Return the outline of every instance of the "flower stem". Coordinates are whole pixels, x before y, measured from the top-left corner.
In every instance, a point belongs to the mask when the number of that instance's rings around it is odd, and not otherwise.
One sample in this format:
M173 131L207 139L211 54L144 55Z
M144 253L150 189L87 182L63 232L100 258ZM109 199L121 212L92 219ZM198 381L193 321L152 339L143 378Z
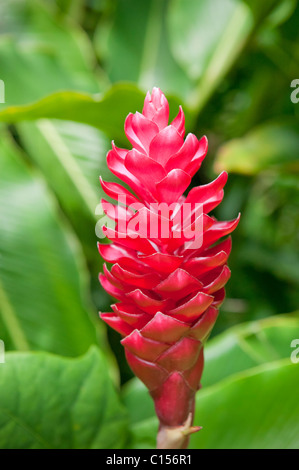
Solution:
M190 434L194 433L200 430L202 428L198 426L192 426L193 418L193 414L189 413L188 417L184 424L180 426L176 426L170 427L160 424L160 425L157 437L157 449L184 449L188 448Z

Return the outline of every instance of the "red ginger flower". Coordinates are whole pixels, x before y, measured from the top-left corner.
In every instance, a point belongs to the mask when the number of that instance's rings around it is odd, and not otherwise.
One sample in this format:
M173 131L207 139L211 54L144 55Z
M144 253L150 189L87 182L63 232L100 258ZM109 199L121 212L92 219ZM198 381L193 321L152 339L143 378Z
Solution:
M106 155L109 169L132 189L135 195L117 183L101 182L104 191L111 198L125 201L125 205L117 207L102 199L104 213L115 221L115 229L103 227L104 232L112 244L99 244L99 251L105 261L113 264L110 272L104 264L104 272L99 278L104 290L120 301L112 306L113 313L102 313L101 318L123 336L122 342L128 363L133 371L147 387L153 399L160 426L158 437L158 447L186 448L189 434L199 429L191 427L193 417L195 393L198 389L203 369L203 344L211 332L218 314L218 309L225 296L224 286L231 275L226 263L231 250L230 237L216 244L221 238L231 233L238 224L239 218L228 222L220 222L207 214L219 204L223 197L223 188L227 180L227 173L223 172L211 183L193 188L185 199L183 195L206 155L208 146L206 136L198 140L194 134L188 134L185 140L184 115L181 107L176 118L168 126L169 108L165 95L156 87L151 94L146 95L143 112L128 115L125 122L125 133L132 145L132 150L119 149L113 144L113 149ZM171 205L171 210L161 212L157 205ZM191 208L186 217L183 209L187 206ZM162 233L167 225L167 235Z

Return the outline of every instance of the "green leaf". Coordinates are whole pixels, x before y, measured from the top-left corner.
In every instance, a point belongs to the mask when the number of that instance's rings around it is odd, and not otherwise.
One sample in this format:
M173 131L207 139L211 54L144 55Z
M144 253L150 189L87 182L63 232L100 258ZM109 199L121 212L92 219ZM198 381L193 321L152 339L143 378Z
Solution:
M248 175L254 175L265 169L283 169L298 172L299 168L298 159L298 147L299 143L298 128L298 123L289 119L282 122L274 122L264 124L253 130L242 138L232 140L220 147L216 156L215 165L215 170L218 172L224 169L231 172Z
M194 423L203 427L201 431L191 436L189 448L198 449L279 449L297 449L299 445L299 417L298 384L299 364L292 364L289 359L266 364L248 371L243 372L200 391L197 395ZM154 448L158 424L157 418L153 417L132 425L132 435L131 448Z
M0 366L0 449L95 449L120 448L124 446L127 434L127 419L125 410L121 404L109 378L106 361L96 348L92 348L85 356L74 359L67 359L45 353L10 353L6 355L6 363Z
M131 439L129 445L129 449L152 449L156 448L156 437L158 432L159 426L158 420L155 416L150 418L146 419L137 423L132 426L131 431Z
M166 23L168 2L164 0L150 0L146 2L138 2L134 0L117 0L111 16L104 22L100 22L96 33L95 44L100 59L104 61L106 70L112 82L127 80L136 83L145 90L150 89L154 86L158 86L166 93L173 93L185 98L191 89L191 82L183 70L172 57L168 42Z
M3 119L17 124L17 130L22 144L29 155L42 171L48 184L55 193L61 205L71 222L83 245L84 251L90 263L94 263L94 247L96 242L95 231L95 225L99 218L99 212L95 213L101 198L104 194L99 183L99 176L108 181L116 179L107 167L106 158L106 152L112 147L107 138L97 129L101 129L118 142L123 142L126 147L130 144L124 135L124 121L129 112L142 111L144 95L137 87L123 84L114 86L104 96L82 94L75 92L65 92L54 94L32 105L6 108L1 114ZM178 110L179 103L174 99L170 99L173 116ZM36 120L36 122L23 122L28 120ZM59 119L44 119L55 117Z
M251 377L257 376L257 384L261 381L267 382L272 370L277 369L277 377L281 372L282 382L286 369L290 363L291 341L298 336L299 326L299 314L294 314L277 316L234 327L209 341L205 347L205 366L202 383L203 387L197 394L197 411L195 422L205 427L198 435L198 440L192 441L192 446L217 448L222 445L217 431L217 439L212 441L213 429L209 424L209 420L219 419L215 429L231 434L231 440L225 441L225 446L243 446L243 443L238 444L237 435L243 432L239 424L236 430L230 420L231 415L235 417L236 413L243 413L244 423L250 421L250 412L252 403L239 410L236 404L245 402L242 397L242 392L234 394L234 387L238 390L243 381L253 381L252 387L259 387ZM132 448L154 447L158 424L151 398L145 386L138 379L134 379L124 386L123 398L129 412L133 438L131 444ZM260 401L265 400L251 422L250 435L248 442L248 448L257 445L253 439L255 432L255 425L259 430L258 415L266 408L276 407L276 400L280 403L275 392L271 393L271 386L269 385L268 395L264 394ZM271 441L268 437L268 432L272 426L276 429L279 423L275 420L282 420L285 412L286 419L292 421L289 407L276 417L275 413L268 418L266 434L261 436L260 447L271 447ZM231 384L233 398L227 397L228 403L223 402L222 406L221 397L227 383ZM289 369L288 377L290 381L295 383L298 376L298 368L291 364L295 369ZM281 446L286 447L294 445L294 439L289 441L286 433L285 440L281 440ZM218 417L214 418L213 401L219 401ZM206 441L202 444L201 439L208 424L210 431ZM254 392L252 396L256 397L261 392ZM299 421L299 406L296 420ZM224 423L219 422L225 419ZM211 395L211 399L206 398Z
M174 57L187 73L190 78L198 81L198 85L187 101L193 109L201 110L204 105L219 85L229 70L235 63L251 37L254 30L265 16L270 13L279 2L275 0L264 2L233 0L204 0L200 2L196 0L171 0L169 9L168 28L171 47Z
M129 411L129 418L131 424L135 424L143 421L153 417L155 413L153 401L146 388L144 384L137 378L133 378L133 379L126 383L122 391L122 395L123 401Z
M236 449L296 449L299 445L299 412L298 389L299 364L294 364L288 359L265 365L231 378L212 387L208 388L197 395L196 405L195 422L203 426L203 430L191 437L190 448L205 449L229 448Z
M299 313L295 313L288 315L283 315L271 317L257 321L243 324L233 327L208 341L205 347L205 367L202 381L203 389L216 383L232 375L255 367L259 365L269 363L281 359L290 357L291 350L290 347L291 341L298 335L299 327Z
M0 37L0 49L1 77L5 84L5 98L8 105L29 103L57 90L69 89L93 92L98 92L103 88L93 71L95 62L95 58L88 39L84 32L72 23L57 17L47 3L36 0L31 0L27 2L21 2L17 0L8 0L0 4L0 16L3 20L3 26ZM6 106L1 104L0 109Z
M117 141L128 143L124 134L124 122L127 115L131 112L142 111L145 94L134 85L124 84L118 84L113 86L104 95L92 95L69 91L63 92L57 92L30 105L16 106L9 107L0 112L0 121L12 123L19 122L25 120L36 120L42 118L52 118L83 123L93 126L103 131L109 136ZM169 97L171 116L177 114L180 102L177 98ZM187 109L184 109L186 117L186 127L191 126L191 117Z
M19 152L6 135L2 132L0 142L0 170L1 174L0 203L1 207L0 216L0 302L1 306L0 317L1 337L5 342L7 348L24 349L43 349L65 355L73 355L82 354L96 340L94 327L91 321L92 312L87 299L87 273L80 247L73 233L60 215L58 209L49 194L43 180L26 166L20 157Z
M113 176L107 167L106 156L110 143L102 133L93 127L68 121L50 120L43 119L35 122L22 122L17 125L17 130L24 148L28 154L41 170L48 184L56 195L63 209L76 231L84 248L85 253L91 263L96 260L96 242L95 225L100 216L95 213L101 197L104 196L99 180L100 175L106 180L112 180Z
M172 0L170 4L168 21L170 42L175 57L191 78L196 80L202 76L211 60L216 48L220 46L220 42L233 15L238 7L238 3L240 11L244 10L243 2L238 2L231 0L214 0L197 2L196 0L189 0L187 3L182 0ZM236 34L232 30L231 33Z

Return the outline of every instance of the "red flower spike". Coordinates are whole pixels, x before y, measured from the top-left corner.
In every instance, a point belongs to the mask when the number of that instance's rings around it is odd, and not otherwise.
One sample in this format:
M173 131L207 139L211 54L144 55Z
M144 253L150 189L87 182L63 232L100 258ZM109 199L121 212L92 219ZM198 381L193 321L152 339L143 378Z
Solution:
M125 122L125 133L133 148L129 150L117 148L112 142L112 148L107 155L108 168L128 186L134 194L117 183L100 182L106 195L120 202L120 207L103 200L104 212L115 224L114 228L102 228L112 244L98 244L99 251L106 262L114 264L110 270L104 264L104 272L99 278L104 290L120 301L112 306L113 312L100 314L103 320L122 335L127 360L132 370L147 387L155 403L156 412L160 422L157 444L158 448L186 448L190 434L201 428L192 426L196 390L200 389L200 381L203 369L203 344L210 334L218 315L218 309L224 299L225 293L224 287L230 276L230 271L226 263L231 250L231 238L222 239L236 228L240 216L232 221L220 222L207 214L221 203L228 174L224 171L211 183L193 188L185 198L183 194L206 155L208 146L206 136L198 140L194 134L188 134L184 142L185 118L181 106L175 119L169 124L169 105L164 95L157 87L151 93L147 92L142 113L129 114Z

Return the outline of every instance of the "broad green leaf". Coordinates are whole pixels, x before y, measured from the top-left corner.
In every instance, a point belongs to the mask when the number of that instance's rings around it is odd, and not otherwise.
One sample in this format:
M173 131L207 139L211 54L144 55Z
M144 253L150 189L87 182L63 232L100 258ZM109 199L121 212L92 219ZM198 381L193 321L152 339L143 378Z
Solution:
M30 105L16 106L9 107L0 112L0 121L12 123L19 122L25 120L36 120L42 118L51 118L84 123L95 127L106 133L111 138L117 142L129 144L124 135L124 122L127 115L131 112L142 111L145 94L138 89L135 85L125 84L118 84L113 86L104 95L93 95L70 91L54 93ZM171 116L173 117L177 114L180 101L176 98L168 97L170 102ZM191 117L187 109L184 108L187 128L191 125Z
M271 363L286 358L290 358L291 352L291 341L299 335L299 317L297 312L293 314L277 316L236 326L208 341L205 347L205 365L202 383L203 387L198 393L199 401L201 395L212 386L216 385L225 379L233 378L241 373L248 374L258 366L267 366ZM157 427L157 422L153 418L155 414L152 400L145 386L137 379L133 379L123 388L123 399L129 412L130 420L136 435L142 436L147 446L151 445L148 439L152 431L152 441L156 432L152 430Z
M127 419L125 410L121 404L109 378L106 361L97 348L92 348L85 356L74 359L68 359L42 352L36 353L7 353L6 358L6 363L0 365L0 449L100 449L123 448L127 437Z
M127 80L136 83L145 90L150 89L154 86L158 86L166 93L173 93L185 98L191 88L191 82L183 70L174 60L169 48L166 23L168 1L164 0L150 0L146 2L133 0L117 0L111 14L105 22L100 22L96 33L95 44L100 59L104 61L105 68L112 82Z
M299 314L296 313L288 315L281 315L239 325L231 328L227 331L215 337L208 341L205 347L205 367L202 382L203 388L210 386L233 374L250 369L259 365L290 357L291 351L290 345L292 340L298 336L299 332Z
M124 403L129 411L129 416L131 424L139 423L153 417L155 413L153 401L146 388L144 384L137 378L134 378L127 382L123 388L122 395Z
M230 448L235 449L239 448L254 449L299 449L299 404L298 397L299 375L299 364L293 364L288 359L264 365L206 389L197 395L195 421L203 426L203 431L191 437L190 448Z
M289 119L281 122L266 123L253 130L242 138L232 140L220 147L216 156L215 165L215 170L218 172L225 168L227 171L237 173L248 175L254 175L265 169L286 169L292 171L298 172L299 168L298 151L299 140L297 123Z
M5 82L5 93L6 105L29 103L57 90L69 89L96 92L103 88L94 72L95 60L91 46L87 37L83 31L72 23L58 17L46 2L38 0L21 1L17 0L8 0L0 4L0 16L2 23L0 38L0 61L1 65L0 78ZM6 106L0 104L0 109Z
M159 423L156 416L152 416L152 417L138 422L131 427L131 432L129 448L134 449L152 449L156 448L156 439L159 427Z
M289 359L266 364L231 377L199 392L196 401L195 424L203 426L202 430L191 436L189 448L196 449L297 449L299 445L299 403L298 399L299 371L299 364L293 364ZM133 425L131 448L154 448L158 426L157 418L153 417Z
M83 353L96 340L94 327L91 321L91 316L95 315L91 310L87 297L87 274L80 246L73 233L62 217L54 201L48 192L43 180L26 166L20 157L19 152L6 135L2 132L0 142L0 172L1 176L0 197L0 306L0 337L5 341L7 348L21 349L42 349L65 355L75 355Z
M56 195L63 209L71 222L84 246L84 250L90 262L96 259L96 239L95 229L96 221L101 217L95 212L101 198L104 194L99 181L99 175L105 180L113 180L113 175L108 169L106 161L106 154L111 145L105 136L98 130L93 127L74 122L44 119L33 122L22 122L17 125L18 133L27 153L42 171L47 182Z
M178 61L185 69L190 77L195 80L202 76L216 48L220 46L220 42L230 21L237 8L239 3L240 17L249 13L249 9L247 9L243 6L243 2L238 2L234 0L216 0L196 2L195 0L191 0L187 2L180 0L172 0L170 3L168 24L170 41L174 55Z
M279 2L275 0L264 2L233 0L203 0L199 2L195 0L171 0L169 9L168 28L171 48L174 56L187 73L191 79L198 81L198 85L187 101L193 109L200 110L219 85L229 70L236 62L255 29L264 17L268 15Z

